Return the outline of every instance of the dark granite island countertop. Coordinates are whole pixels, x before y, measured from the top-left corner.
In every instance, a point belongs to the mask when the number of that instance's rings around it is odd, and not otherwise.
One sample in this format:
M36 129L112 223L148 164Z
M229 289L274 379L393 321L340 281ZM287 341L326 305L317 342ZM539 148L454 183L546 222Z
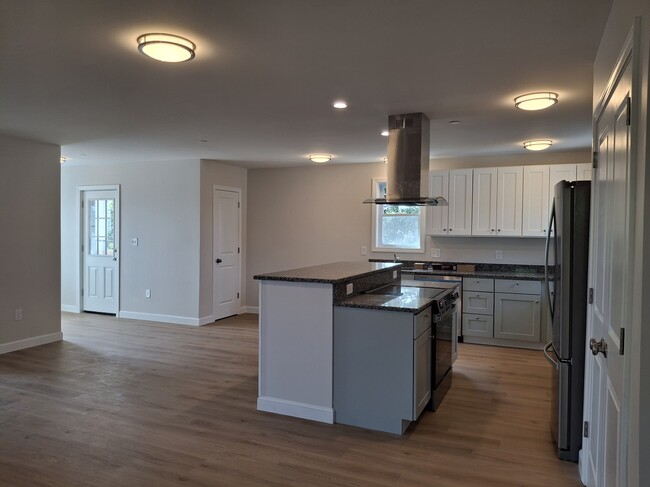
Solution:
M348 280L366 276L393 268L401 267L402 263L398 263L351 261L353 262L339 262L294 269L266 274L256 275L253 278L257 280L272 280L294 282L305 282L328 283L336 284Z
M388 311L393 311L406 312L416 314L430 306L437 295L445 292L445 290L416 287L400 286L398 294L361 294L349 299L344 300L336 305L340 307L347 307Z

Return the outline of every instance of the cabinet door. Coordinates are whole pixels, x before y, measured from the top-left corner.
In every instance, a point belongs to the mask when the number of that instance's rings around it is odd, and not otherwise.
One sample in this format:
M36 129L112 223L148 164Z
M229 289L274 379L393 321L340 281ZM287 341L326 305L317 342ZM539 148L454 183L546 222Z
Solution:
M592 177L592 172L593 168L591 163L586 163L582 164L577 164L577 175L576 180L587 180L591 181Z
M449 236L460 235L471 235L472 205L472 169L454 170L449 172L449 212L448 216L449 226Z
M463 313L462 323L463 335L468 336L491 338L493 337L493 318L492 316L476 314L469 314Z
M472 235L489 236L494 236L497 234L496 229L497 201L497 168L482 168L473 170L472 209Z
M426 208L428 223L428 229L427 234L432 235L447 235L449 206L433 206ZM429 175L429 197L435 197L442 196L449 202L449 171L431 171Z
M432 342L431 335L432 329L429 328L419 336L414 342L414 401L413 420L417 419L419 415L428 403L431 397L432 359Z
M556 184L563 180L570 181L574 181L577 179L576 164L562 164L560 165L551 165L549 168L549 217L550 215L550 210L552 206L554 197L554 189ZM551 231L551 235L554 236L553 231Z
M462 291L462 305L463 313L483 314L492 315L494 308L494 294L489 292Z
M536 342L540 340L541 306L541 295L512 294L496 293L495 298L494 329L494 338L507 339Z
M524 167L523 198L523 204L522 211L523 215L522 230L522 236L546 237L549 214L549 165L528 166Z
M497 168L497 236L522 236L522 205L523 183L523 167L519 166Z

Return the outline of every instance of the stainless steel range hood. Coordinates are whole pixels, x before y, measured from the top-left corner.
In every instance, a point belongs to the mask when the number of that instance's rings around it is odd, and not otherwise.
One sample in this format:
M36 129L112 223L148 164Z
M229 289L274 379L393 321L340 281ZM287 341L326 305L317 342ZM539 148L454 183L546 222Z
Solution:
M447 201L442 197L429 197L429 119L422 113L389 116L389 131L387 161L387 185L386 198L368 199L362 203L381 204L390 204L428 206L448 206Z

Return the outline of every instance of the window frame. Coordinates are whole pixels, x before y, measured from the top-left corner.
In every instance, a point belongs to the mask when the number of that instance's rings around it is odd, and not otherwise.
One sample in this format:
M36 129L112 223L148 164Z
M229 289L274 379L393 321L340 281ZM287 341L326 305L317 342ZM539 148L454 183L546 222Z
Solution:
M410 247L402 247L394 245L380 245L380 233L382 229L382 223L383 209L384 205L372 204L372 211L371 240L371 250L374 252L386 252L417 253L421 254L425 253L425 240L426 232L425 225L426 221L425 206L419 206L419 227L420 233L419 237L420 244L418 248ZM372 195L373 199L383 197L378 190L381 183L386 183L386 178L372 178L371 182L372 186Z

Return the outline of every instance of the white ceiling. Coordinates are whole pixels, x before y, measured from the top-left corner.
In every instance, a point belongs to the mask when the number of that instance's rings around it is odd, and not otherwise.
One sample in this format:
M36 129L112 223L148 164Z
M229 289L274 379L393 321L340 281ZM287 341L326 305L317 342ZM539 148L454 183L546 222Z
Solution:
M556 142L552 150L562 151L591 147L592 64L612 0L175 0L0 0L0 133L59 144L71 164L206 158L222 160L254 168L306 164L307 153L330 152L337 163L380 161L385 152L387 139L378 134L386 127L388 115L423 111L431 120L431 158L523 153L523 140L548 137ZM136 37L145 32L170 32L190 38L198 45L194 61L178 64L159 63L138 53ZM513 108L513 97L538 89L559 92L559 104L542 112L524 112ZM339 112L331 107L335 99L346 99L350 108ZM462 120L460 125L449 125L449 120Z

